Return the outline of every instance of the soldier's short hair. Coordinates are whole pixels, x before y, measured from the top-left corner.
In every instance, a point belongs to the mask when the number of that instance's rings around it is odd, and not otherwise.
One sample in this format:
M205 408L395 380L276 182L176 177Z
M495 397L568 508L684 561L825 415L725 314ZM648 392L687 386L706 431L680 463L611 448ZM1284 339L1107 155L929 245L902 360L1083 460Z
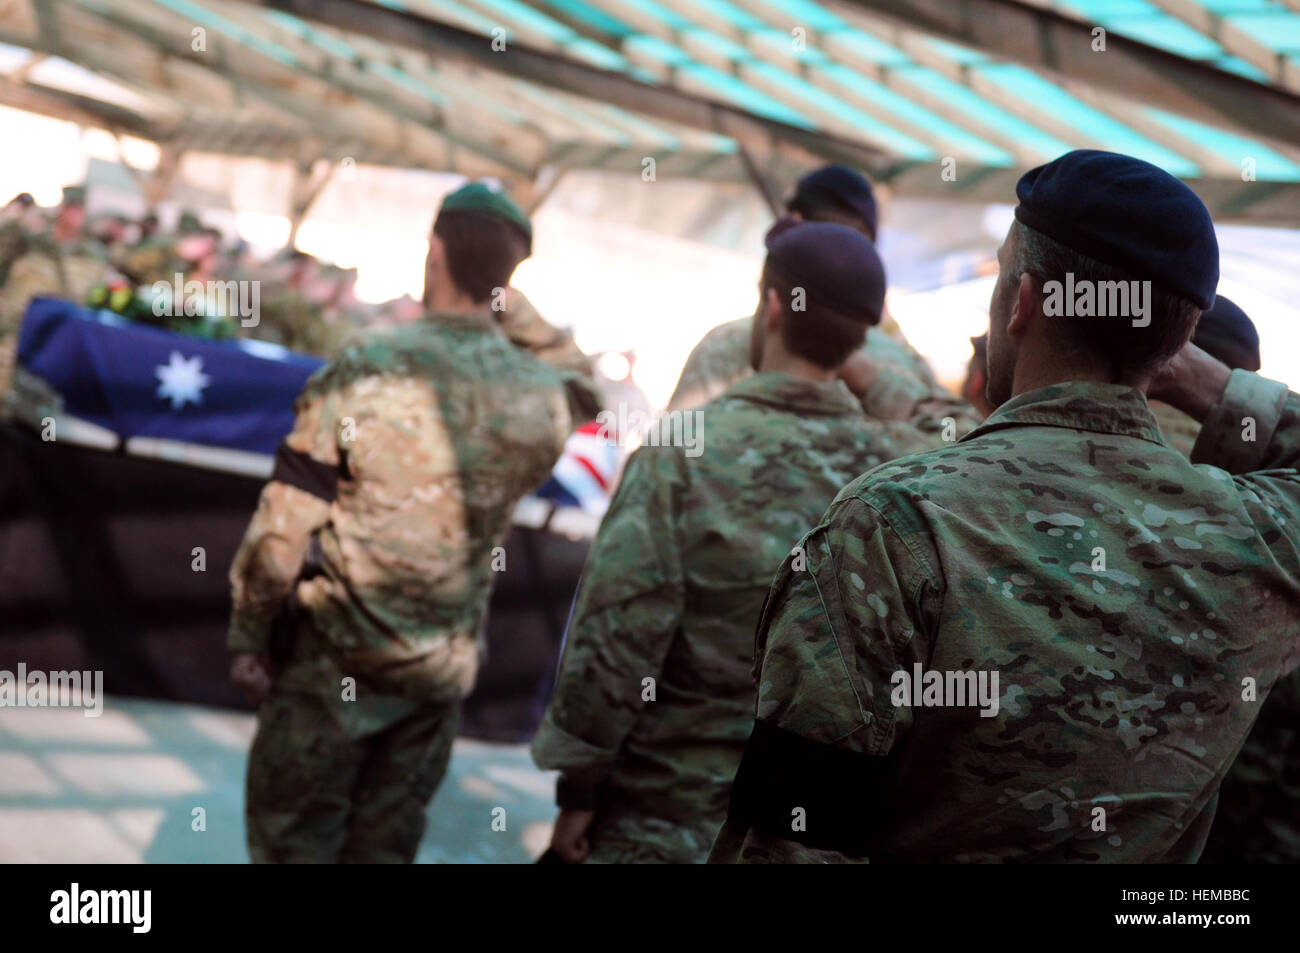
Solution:
M1174 293L1153 280L1149 303L1149 324L1134 326L1132 314L1083 317L1050 317L1051 335L1067 358L1108 367L1114 379L1124 379L1153 371L1174 356L1191 338L1202 310L1192 300ZM1141 277L1121 270L1084 255L1016 220L1011 226L1015 241L1008 279L1015 282L1025 272L1038 279L1041 285L1054 281L1064 283L1070 273L1076 288L1088 281L1095 288L1110 287L1104 283L1140 281Z
M499 218L458 210L440 211L432 230L443 242L448 269L455 285L478 305L492 300L496 288L506 288L517 265L529 256L529 240L520 228Z
M868 325L860 316L855 317L806 300L802 311L792 309L795 294L793 284L765 262L761 280L761 293L765 299L769 289L775 290L787 319L782 324L782 341L787 350L826 369L836 369L865 343Z

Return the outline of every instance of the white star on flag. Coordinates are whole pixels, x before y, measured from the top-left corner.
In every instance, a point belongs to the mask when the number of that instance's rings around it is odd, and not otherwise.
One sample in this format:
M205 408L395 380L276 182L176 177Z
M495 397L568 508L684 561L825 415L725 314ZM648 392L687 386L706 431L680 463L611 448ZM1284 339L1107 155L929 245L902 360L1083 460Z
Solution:
M173 410L179 410L188 401L198 405L202 403L202 389L210 383L210 377L202 372L202 358L197 355L187 361L177 350L170 353L169 364L156 366L156 375L162 382L155 393L157 397L171 400Z

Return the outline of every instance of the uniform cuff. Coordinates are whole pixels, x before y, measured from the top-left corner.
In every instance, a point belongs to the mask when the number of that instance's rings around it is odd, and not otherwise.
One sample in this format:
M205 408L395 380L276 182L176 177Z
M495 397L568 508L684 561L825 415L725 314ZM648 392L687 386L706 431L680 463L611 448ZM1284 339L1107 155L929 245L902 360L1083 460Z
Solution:
M1232 371L1222 396L1206 416L1191 456L1192 462L1214 465L1236 475L1260 469L1268 458L1273 437L1279 425L1289 391L1284 384L1269 380L1249 371L1238 369Z
M616 752L592 744L558 726L553 719L552 712L548 709L529 748L536 766L544 770L558 770L573 778L602 778L608 771L614 760Z
M227 649L232 654L246 653L259 655L268 653L270 644L270 625L255 624L249 620L233 620L227 636Z

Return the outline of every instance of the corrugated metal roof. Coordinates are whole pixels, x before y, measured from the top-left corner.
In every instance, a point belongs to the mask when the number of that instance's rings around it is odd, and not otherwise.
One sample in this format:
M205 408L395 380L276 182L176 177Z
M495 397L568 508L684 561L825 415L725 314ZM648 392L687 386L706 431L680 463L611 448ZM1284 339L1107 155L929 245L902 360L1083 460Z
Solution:
M954 0L951 24L930 5L894 0L144 0L23 0L15 22L0 28L0 41L76 62L153 104L133 131L186 147L213 142L200 128L261 128L278 117L295 132L297 159L313 148L326 158L346 148L355 159L528 180L547 164L641 171L643 157L655 156L660 173L741 180L756 172L782 184L820 157L850 158L903 193L987 199L1025 168L1078 146L1136 154L1193 183L1218 213L1246 220L1300 223L1300 3L1271 0L1032 0L1029 6L989 0ZM58 89L35 89L59 103Z

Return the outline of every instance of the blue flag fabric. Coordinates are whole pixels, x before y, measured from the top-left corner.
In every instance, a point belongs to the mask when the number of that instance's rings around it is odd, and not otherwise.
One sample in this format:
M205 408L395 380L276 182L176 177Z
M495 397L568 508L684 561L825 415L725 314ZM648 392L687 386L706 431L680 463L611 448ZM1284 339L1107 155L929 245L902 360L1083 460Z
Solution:
M65 412L116 432L124 440L137 435L270 454L293 428L293 403L309 376L325 362L268 343L248 340L212 341L133 323L110 312L90 310L60 299L36 298L29 304L21 327L17 358L20 366L39 377L63 397Z

